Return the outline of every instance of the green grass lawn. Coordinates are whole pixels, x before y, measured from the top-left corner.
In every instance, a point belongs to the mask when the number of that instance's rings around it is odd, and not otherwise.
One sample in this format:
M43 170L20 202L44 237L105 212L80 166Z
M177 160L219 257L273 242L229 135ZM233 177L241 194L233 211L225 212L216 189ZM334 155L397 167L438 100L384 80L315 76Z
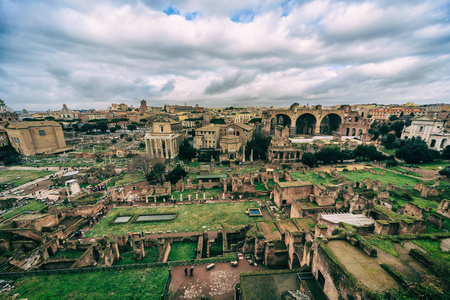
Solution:
M11 218L24 211L39 211L46 207L46 205L40 202L34 201L28 204L18 208L16 208L10 211L4 215L5 220Z
M432 212L436 212L436 210L439 204L438 202L431 200L429 200L413 196L413 201L409 201L415 204L421 208L425 209L427 208L431 208ZM391 199L395 199L398 203L398 205L402 205L403 206L407 204L409 202L408 201L404 199L399 197L396 197L392 195L390 197Z
M340 174L344 176L349 180L354 181L362 181L367 178L374 180L379 180L381 183L384 189L388 183L390 183L399 188L404 188L404 184L407 183L409 188L414 188L414 185L423 181L416 178L386 170L384 176L381 176L383 169L377 168L371 168L379 174L375 174L361 170L357 172L352 171L348 172L341 172Z
M196 198L195 194L198 193L198 199L201 200L203 199L203 193L205 193L205 198L209 199L213 196L219 196L220 200L222 197L223 189L219 188L213 188L211 189L207 189L203 191L193 190L192 191L186 190L182 192L176 191L172 192L174 199L180 199L180 196L182 193L183 197L183 201L187 201L188 199L188 195L191 195L191 200L196 200Z
M145 179L143 175L144 174L138 173L127 174L129 173L121 175L120 179L115 182L115 186L125 185L132 182L140 181Z
M425 170L433 170L438 171L445 168L445 166L450 165L450 162L445 160L439 160L441 161L436 161L427 163L419 164L417 166ZM441 169L438 168L441 167Z
M383 145L382 147L381 145L380 150L383 152L389 155L395 155L396 149L386 149Z
M309 171L304 174L300 172L295 172L295 171L291 173L292 177L296 180L307 181L313 182L311 183L322 185L322 184L331 185L337 184L337 181L332 178L329 174L325 174L325 178L320 177L322 176L316 175L313 171Z
M211 244L210 251L210 255L211 257L215 257L221 255L223 255L223 243L219 240L220 241L216 241L212 243Z
M18 278L14 284L17 287L8 295L20 294L19 298L38 299L81 299L85 300L90 299L94 300L101 299L150 299L159 300L164 291L164 286L168 276L168 268L150 268L148 269L140 269L113 271L106 271L85 273L46 275Z
M187 230L192 231L196 231L219 230L222 224L228 228L233 227L239 228L257 220L262 220L264 217L250 217L244 212L249 208L260 208L256 202L251 201L249 202L204 204L187 205L183 205L176 207L144 207L146 208L131 207L115 208L96 224L90 231L86 233L86 237L93 237L111 234L117 235L132 232L139 232L143 231L148 232L169 231L167 230L182 232ZM116 225L108 224L118 215L151 214L156 213L178 213L178 217L174 220L170 221L151 222L143 223L131 223Z
M265 187L264 183L260 182L256 182L254 183L255 185L255 189L258 191L267 191L267 189Z
M171 244L171 250L169 256L169 260L172 261L178 261L191 260L196 258L196 256L197 242L176 242Z
M114 265L124 265L142 263L152 263L157 262L159 256L159 252L158 247L154 247L152 248L148 248L144 249L145 251L145 256L143 260L141 261L135 261L134 257L132 249L131 249L127 251L120 251L120 256L122 256L122 259L118 261L114 262Z
M412 171L406 170L398 166L394 166L396 167L386 167L386 169L396 171L401 173L404 172L406 172L404 173L408 172L408 176L409 175L417 177L424 177L424 176L418 173Z
M260 172L258 171L262 168L259 166L255 166L253 167L246 167L241 169L240 172L242 174L246 174L252 172Z
M76 259L80 257L84 252L85 251L58 251L55 255L50 258L54 259L63 256L67 259Z
M395 256L398 257L398 255L390 240L384 240L377 237L370 237L365 239L369 242L368 243L381 249L382 250Z
M424 240L413 240L412 242L417 245L419 246L430 254L431 258L436 262L442 265L450 267L450 252L444 252L440 250L439 245L440 241Z
M26 183L31 181L48 175L53 173L52 171L30 170L2 170L0 173L0 184L10 184L14 186L19 186Z

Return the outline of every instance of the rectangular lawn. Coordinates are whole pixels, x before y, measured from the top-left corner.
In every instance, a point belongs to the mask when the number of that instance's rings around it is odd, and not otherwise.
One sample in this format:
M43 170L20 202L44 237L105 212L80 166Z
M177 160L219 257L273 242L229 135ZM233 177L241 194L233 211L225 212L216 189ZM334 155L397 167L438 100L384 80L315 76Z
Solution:
M0 184L10 184L14 186L19 186L30 181L49 175L53 173L52 171L32 170L2 170L0 173Z
M139 269L115 271L107 271L84 273L67 274L45 275L19 278L14 284L17 287L10 293L10 297L16 293L21 294L19 298L38 299L96 299L161 299L161 295L164 291L164 286L168 276L168 268L149 268L147 269Z
M379 174L375 174L368 172L362 170L357 172L352 171L348 172L340 172L340 176L341 175L345 176L348 180L355 181L362 181L367 178L374 180L379 180L381 183L384 189L388 183L390 183L395 186L400 188L404 188L405 182L409 188L414 188L414 185L422 181L422 180L409 176L401 174L396 173L385 169L385 174L383 177L381 174L384 169L375 168L371 169Z
M44 207L45 209L46 205L40 202L35 201L28 203L28 204L21 207L16 208L10 211L4 215L5 220L11 218L24 211L41 211Z
M254 221L260 220L264 217L250 217L244 212L249 208L259 208L258 203L251 201L249 202L217 203L207 204L181 205L177 207L131 207L115 208L109 213L86 234L86 237L93 237L106 235L110 234L117 235L133 232L144 232L172 231L176 230L182 232L187 230L192 231L206 231L209 229L213 231L219 230L221 226L240 228ZM125 215L162 214L165 213L178 213L177 219L169 221L159 221L143 223L129 223L117 225L110 225L110 223L117 215Z

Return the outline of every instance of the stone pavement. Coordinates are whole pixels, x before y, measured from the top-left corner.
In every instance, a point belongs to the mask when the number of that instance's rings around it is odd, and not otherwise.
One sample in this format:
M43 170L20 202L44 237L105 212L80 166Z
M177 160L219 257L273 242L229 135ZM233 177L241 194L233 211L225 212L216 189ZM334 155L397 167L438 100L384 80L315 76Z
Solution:
M234 287L239 281L239 275L241 272L258 271L264 270L263 266L250 266L246 260L240 254L239 265L236 267L232 267L230 263L216 263L214 268L210 270L206 270L206 264L202 265L194 265L194 277L186 277L184 273L185 267L189 270L191 266L177 266L173 268L172 273L173 277L169 289L172 295L173 295L171 299L198 299L202 296L207 296L212 299L223 300L233 299L234 295Z

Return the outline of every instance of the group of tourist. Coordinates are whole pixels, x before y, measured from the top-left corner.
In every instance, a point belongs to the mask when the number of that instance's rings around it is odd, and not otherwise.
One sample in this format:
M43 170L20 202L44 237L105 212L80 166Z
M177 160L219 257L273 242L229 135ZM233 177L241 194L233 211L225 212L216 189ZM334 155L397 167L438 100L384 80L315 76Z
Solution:
M194 276L193 275L194 266L191 266L189 274L190 274L190 277ZM188 268L185 268L185 277L189 276L188 275Z

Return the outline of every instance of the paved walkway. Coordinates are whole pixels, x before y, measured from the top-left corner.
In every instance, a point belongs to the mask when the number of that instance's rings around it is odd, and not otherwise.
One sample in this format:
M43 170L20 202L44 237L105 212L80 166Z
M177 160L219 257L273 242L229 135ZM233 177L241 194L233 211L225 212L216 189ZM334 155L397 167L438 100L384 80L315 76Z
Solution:
M230 263L216 263L214 267L210 270L206 270L206 265L195 265L192 278L189 276L185 277L185 268L187 268L189 272L191 266L177 266L172 268L172 280L170 284L169 289L173 296L171 299L198 299L202 296L208 296L216 300L230 300L234 299L234 287L239 281L239 276L240 272L259 271L266 270L261 266L250 266L245 258L240 254L239 262L237 267L232 267Z

